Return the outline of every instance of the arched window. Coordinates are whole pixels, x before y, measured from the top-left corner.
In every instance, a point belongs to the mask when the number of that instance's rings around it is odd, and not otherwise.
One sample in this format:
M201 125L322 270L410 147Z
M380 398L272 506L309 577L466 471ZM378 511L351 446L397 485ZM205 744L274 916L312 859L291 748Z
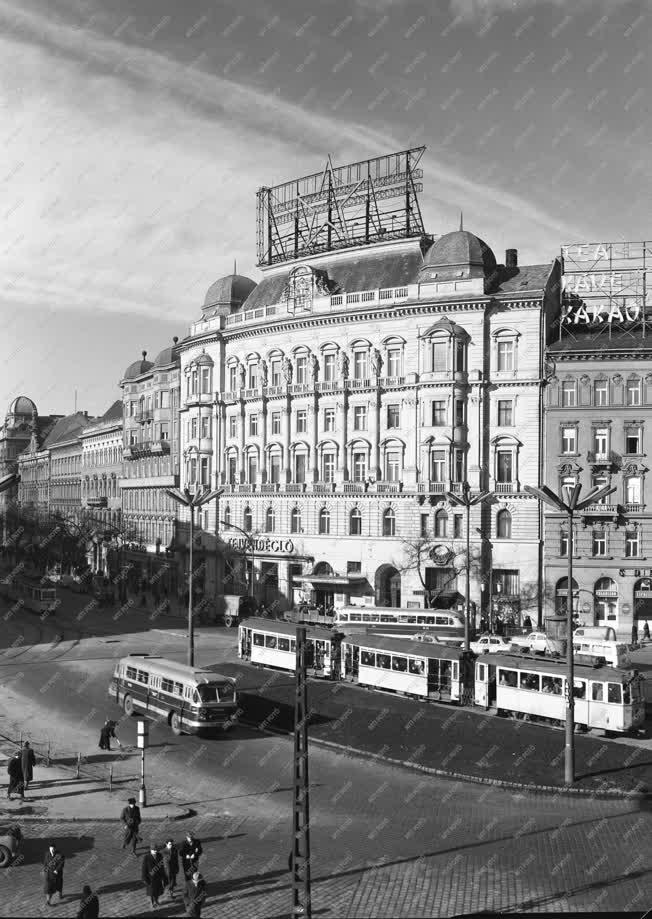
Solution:
M320 535L326 535L330 534L330 511L325 507L320 510L319 517L319 529L318 531Z
M224 509L223 516L223 525L227 528L229 528L231 524L231 512L230 505L227 504Z
M394 510L389 508L383 513L383 536L395 536L396 528L396 520Z
M276 524L276 516L274 508L271 506L267 508L266 515L266 532L271 533L275 532Z
M243 529L249 533L252 529L253 525L251 508L248 506L244 508L243 521Z
M299 533L303 531L301 527L302 521L301 510L296 506L292 508L291 515L291 525L290 527L291 533Z
M511 539L512 535L512 518L511 513L507 510L502 510L498 512L496 519L496 534L497 538L506 539Z
M354 508L351 512L349 518L349 535L362 535L362 516L360 511L358 508Z
M447 536L447 530L448 516L445 510L439 510L435 515L435 537L444 538Z

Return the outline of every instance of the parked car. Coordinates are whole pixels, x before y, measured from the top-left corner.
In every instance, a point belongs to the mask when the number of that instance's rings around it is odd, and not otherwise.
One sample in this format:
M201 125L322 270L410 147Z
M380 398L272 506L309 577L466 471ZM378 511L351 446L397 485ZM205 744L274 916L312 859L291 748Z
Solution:
M486 634L482 636L477 640L470 643L470 650L476 654L493 653L499 652L508 654L512 646L512 641L499 636Z
M615 630L611 627L596 627L580 626L573 631L573 640L581 638L589 640L608 641L616 641L616 635Z
M0 868L6 868L13 862L19 853L22 846L23 836L19 826L6 824L7 825L0 825Z
M545 653L553 650L550 640L545 632L535 631L523 636L513 636L512 640L512 644L523 650L526 650L535 653Z

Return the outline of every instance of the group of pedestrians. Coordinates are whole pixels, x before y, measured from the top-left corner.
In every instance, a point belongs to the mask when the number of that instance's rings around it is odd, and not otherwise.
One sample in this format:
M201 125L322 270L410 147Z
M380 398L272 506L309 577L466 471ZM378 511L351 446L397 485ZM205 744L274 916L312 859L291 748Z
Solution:
M28 788L29 784L33 781L33 768L36 762L35 755L28 741L25 741L21 750L16 752L10 759L7 766L7 770L9 777L7 796L10 800L15 792L20 796L21 801L25 801L25 792Z

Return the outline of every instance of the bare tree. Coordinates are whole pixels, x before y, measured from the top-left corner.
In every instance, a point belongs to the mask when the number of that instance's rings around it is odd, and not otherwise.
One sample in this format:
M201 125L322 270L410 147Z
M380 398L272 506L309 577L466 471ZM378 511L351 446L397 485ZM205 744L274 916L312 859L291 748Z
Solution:
M403 558L399 563L393 562L394 566L400 573L415 572L424 591L424 606L435 607L439 598L457 584L458 578L467 571L467 554L465 549L450 542L444 544L440 538L422 536L414 538L405 537L401 539L403 551ZM435 589L427 585L426 576L427 564L434 561L440 571L446 572ZM470 557L470 573L472 578L481 577L481 568L480 561Z

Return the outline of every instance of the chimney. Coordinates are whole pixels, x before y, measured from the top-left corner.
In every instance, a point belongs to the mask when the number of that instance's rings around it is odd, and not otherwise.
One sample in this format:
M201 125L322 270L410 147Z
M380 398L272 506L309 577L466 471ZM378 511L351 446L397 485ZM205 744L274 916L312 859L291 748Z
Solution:
M517 249L511 248L506 250L505 255L505 263L506 267L511 268L516 268L518 265L518 254Z

